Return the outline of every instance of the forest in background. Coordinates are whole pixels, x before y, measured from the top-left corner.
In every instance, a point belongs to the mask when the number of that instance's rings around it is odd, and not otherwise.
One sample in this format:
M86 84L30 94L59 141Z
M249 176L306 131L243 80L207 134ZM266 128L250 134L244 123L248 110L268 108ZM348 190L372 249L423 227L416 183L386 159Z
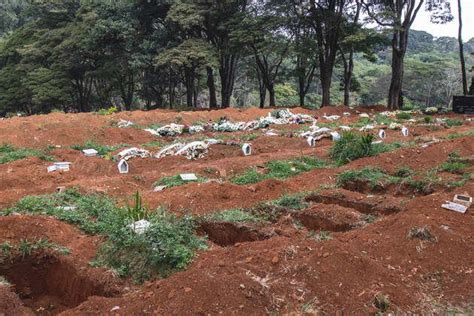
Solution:
M463 93L458 39L445 37L436 38L425 32L409 30L411 20L405 22L389 4L398 1L304 0L227 0L219 1L175 0L97 1L75 0L5 0L0 3L0 115L47 113L51 111L83 112L87 111L171 108L223 108L231 106L286 106L357 105L388 104L390 108L448 107L453 95ZM415 19L416 10L430 10L436 23L451 23L449 6L435 7L450 1L410 1L403 9ZM474 38L463 44L467 65L473 65ZM401 66L393 65L394 50L403 52L406 48L406 55L400 56ZM385 27L375 29L366 26L375 21ZM397 79L403 80L403 87L397 87ZM394 69L402 71L402 76L395 74Z

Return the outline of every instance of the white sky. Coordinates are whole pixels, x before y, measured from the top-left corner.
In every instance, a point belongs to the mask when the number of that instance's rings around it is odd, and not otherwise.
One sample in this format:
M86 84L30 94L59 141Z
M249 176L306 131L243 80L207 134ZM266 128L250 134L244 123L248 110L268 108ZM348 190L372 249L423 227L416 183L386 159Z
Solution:
M412 26L412 29L417 30L422 30L428 32L436 37L446 36L455 37L457 38L458 34L458 11L457 0L451 0L451 8L454 16L454 20L447 24L434 24L430 22L430 15L428 12L421 10L418 14L415 21ZM463 40L466 41L474 37L474 0L461 0L463 20Z

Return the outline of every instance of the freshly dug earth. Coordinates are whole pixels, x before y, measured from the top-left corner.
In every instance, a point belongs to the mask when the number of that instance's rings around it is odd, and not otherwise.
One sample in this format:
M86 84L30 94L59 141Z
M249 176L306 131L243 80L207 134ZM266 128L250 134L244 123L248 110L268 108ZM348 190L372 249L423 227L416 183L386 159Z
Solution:
M48 146L55 146L49 153L58 161L69 161L73 164L69 172L46 173L49 162L32 157L0 165L0 208L8 207L24 196L54 193L58 187L76 187L84 193L101 192L116 198L121 204L136 191L140 192L145 204L152 208L164 206L174 213L202 216L228 209L245 209L291 194L309 192L301 209L282 208L276 219L263 223L233 223L222 221L201 221L196 233L208 237L209 248L198 252L190 267L165 278L134 286L130 280L122 280L113 272L90 266L104 238L84 235L76 228L50 217L14 215L0 217L0 243L18 245L25 240L32 241L44 239L70 250L70 255L51 250L39 250L27 255L16 253L1 262L0 273L7 282L0 282L0 315L73 315L96 314L128 315L154 313L160 315L206 315L317 314L321 313L372 314L386 310L397 313L441 314L453 310L467 314L473 314L474 286L474 215L472 208L464 215L440 208L457 193L474 194L474 183L469 179L457 187L438 185L428 194L419 194L390 185L382 190L370 191L363 182L343 189L334 187L341 172L372 166L393 174L402 167L409 167L421 177L434 168L439 168L454 151L461 157L472 157L474 153L474 138L471 134L450 139L448 135L473 131L473 123L464 116L448 115L465 121L458 127L411 125L410 136L405 138L397 131L387 130L387 142L412 142L411 146L354 161L341 167L331 166L302 173L286 179L269 179L250 185L232 184L233 178L253 168L264 174L267 162L308 156L329 160L330 140L324 139L314 148L308 147L305 140L294 135L304 126L272 126L281 136L265 137L263 129L248 133L211 133L173 138L157 138L140 128L156 123L165 124L179 120L187 124L226 117L234 121L249 120L265 116L270 109L176 112L171 111L127 112L106 116L91 114L53 114L0 121L0 137L3 143L44 150ZM197 160L188 160L182 157L131 159L129 174L119 175L115 162L99 157L85 157L70 146L82 145L89 140L105 145L127 144L137 146L155 142L166 143L182 139L190 140L201 137L224 138L240 143L245 136L252 139L253 155L244 158L238 146L219 145L211 147L208 157ZM162 178L190 171L210 180L204 183L192 183L153 193L154 183ZM331 107L313 111L298 109L293 111L319 117L350 112L351 117L342 117L338 123L344 126L358 121L356 111L372 113L383 111L382 107L352 110ZM436 238L422 239L410 233L415 229L425 229ZM115 128L120 119L129 120L140 126L129 128ZM439 171L437 176L445 180L461 176ZM474 172L472 164L468 164L465 174ZM155 144L150 147L155 153L161 146Z

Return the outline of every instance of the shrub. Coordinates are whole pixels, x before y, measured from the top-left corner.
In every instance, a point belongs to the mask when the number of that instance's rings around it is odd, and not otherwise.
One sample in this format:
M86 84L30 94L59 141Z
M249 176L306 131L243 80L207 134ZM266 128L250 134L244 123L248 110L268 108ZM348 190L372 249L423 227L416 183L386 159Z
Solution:
M448 127L461 126L463 125L463 121L459 119L453 119L447 118L445 122Z
M251 222L253 223L262 221L262 219L248 212L238 209L234 209L230 210L227 210L210 215L203 218L208 221L227 222L237 223L242 222Z
M408 240L409 239L418 239L426 241L430 241L434 242L437 241L437 237L431 233L429 229L425 226L426 227L417 227L410 229L410 230L407 235Z
M116 106L112 106L107 109L100 109L97 113L100 115L110 115L118 112L118 110Z
M358 181L368 182L372 189L380 185L382 185L390 179L390 176L388 175L382 170L378 168L371 167L367 167L359 170L349 170L342 173L338 175L337 182L338 185L343 187L344 186L351 182Z
M23 198L12 208L8 209L5 213L14 212L50 215L79 227L86 233L104 235L108 239L100 248L95 262L116 269L121 276L132 276L135 280L140 281L156 276L165 276L175 270L183 269L192 260L195 250L205 246L204 240L194 235L194 222L192 218L186 216L178 218L161 210L151 213L144 207L138 192L134 196L132 205L124 208L119 207L110 199L102 195L83 195L72 189L56 194ZM137 234L129 226L132 222L145 218L152 224L144 234ZM21 251L27 255L33 249L31 243L24 241L21 245ZM64 208L64 206L75 206L74 210Z
M402 120L408 120L412 118L412 115L410 113L406 112L401 112L396 114L397 119Z
M254 168L248 170L243 174L236 177L231 180L234 184L242 185L253 184L268 179L284 179L318 168L323 168L327 166L326 162L316 158L308 157L302 157L294 160L276 160L268 162L265 166L267 170L267 174L261 174Z
M464 169L468 167L468 165L464 163L460 162L456 162L448 161L446 162L445 162L441 165L441 169L444 171L452 173L463 173Z
M372 154L373 147L372 143L375 137L371 134L361 135L349 132L342 133L341 140L335 142L330 151L331 158L339 165L345 164L357 159L364 157L371 156Z
M48 161L52 161L55 159L47 154L47 151L42 151L33 149L23 148L17 148L9 144L0 145L0 164L3 164L30 157L37 157L42 160Z
M121 276L125 276L132 275L137 282L141 282L157 275L164 277L176 270L184 269L193 259L195 250L205 248L204 240L194 235L194 222L191 217L186 216L179 218L174 215L162 212L159 214L155 214L150 218L151 224L150 228L142 235L136 234L127 227L123 227L109 234L109 239L100 249L97 258L97 262L111 267L117 270Z

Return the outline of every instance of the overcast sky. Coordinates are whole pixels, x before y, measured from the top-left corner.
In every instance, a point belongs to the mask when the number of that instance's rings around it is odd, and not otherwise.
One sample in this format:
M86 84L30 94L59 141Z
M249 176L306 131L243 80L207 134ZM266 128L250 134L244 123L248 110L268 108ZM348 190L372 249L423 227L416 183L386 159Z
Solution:
M457 0L451 0L452 12L455 18L452 22L444 25L438 25L430 22L430 14L424 11L420 10L412 27L412 29L426 31L436 37L445 36L458 37L458 13ZM474 0L461 0L463 19L463 40L466 41L474 37Z

